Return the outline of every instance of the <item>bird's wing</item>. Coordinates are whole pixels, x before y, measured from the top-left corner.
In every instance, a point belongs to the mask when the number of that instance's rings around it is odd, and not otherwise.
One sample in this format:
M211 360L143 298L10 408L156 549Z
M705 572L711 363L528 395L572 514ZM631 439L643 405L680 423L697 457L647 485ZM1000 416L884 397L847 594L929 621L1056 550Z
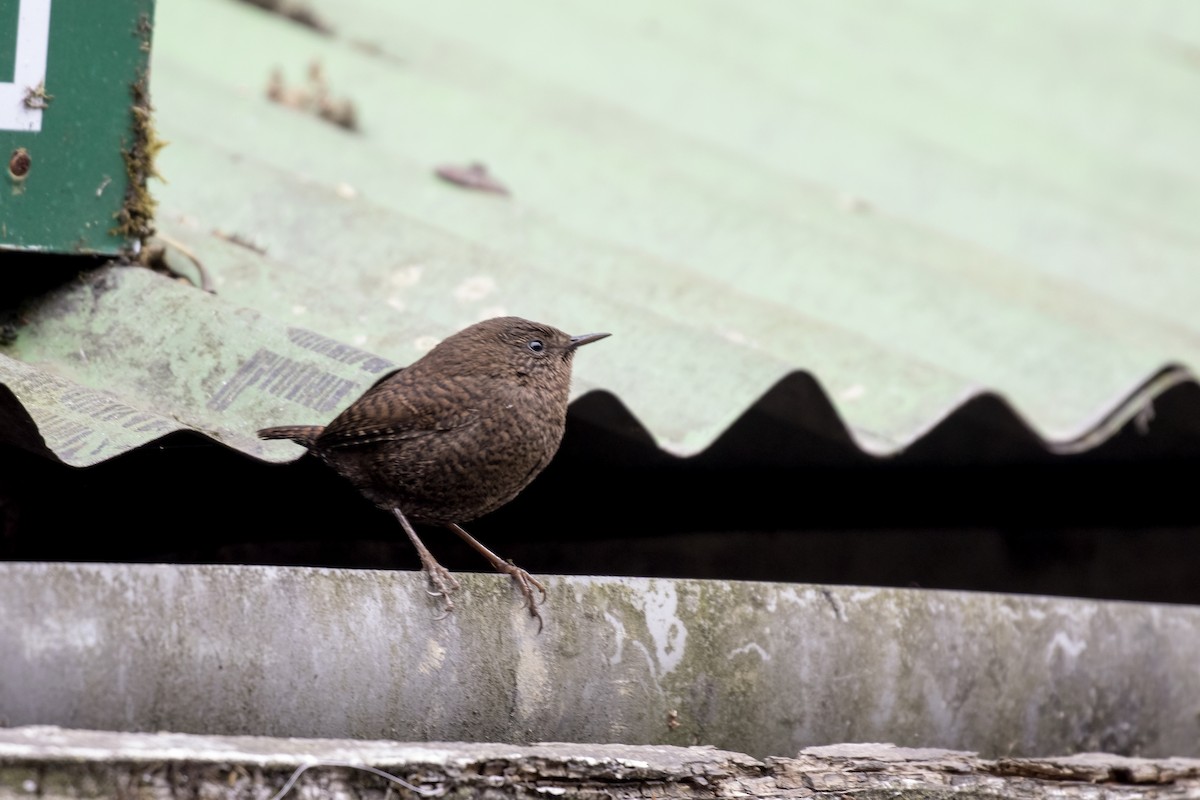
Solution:
M486 415L477 399L479 395L466 386L413 385L398 371L381 379L325 428L318 441L318 448L343 448L390 441L406 440L444 432L475 424ZM447 393L457 398L453 403L446 400Z
M406 367L398 367L382 374L368 389L368 392L388 380L402 371Z

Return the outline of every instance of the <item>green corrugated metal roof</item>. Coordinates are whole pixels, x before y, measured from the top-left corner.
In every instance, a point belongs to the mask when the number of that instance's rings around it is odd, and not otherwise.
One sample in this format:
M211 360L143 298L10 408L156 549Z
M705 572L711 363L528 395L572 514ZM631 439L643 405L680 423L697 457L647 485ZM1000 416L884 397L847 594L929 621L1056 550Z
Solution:
M2 352L202 430L250 452L285 457L295 449L260 450L251 433L260 424L322 420L333 413L252 387L224 407L214 399L261 351L308 353L300 328L401 363L416 357L435 339L482 317L513 312L572 330L610 330L616 335L576 364L576 393L602 387L620 398L665 448L684 454L702 450L784 375L807 370L823 385L860 445L880 453L903 447L981 390L1001 393L1046 438L1062 441L1084 433L1165 363L1200 364L1200 256L1200 6L1187 3L1065 0L964 4L941 0L888 3L479 3L314 2L310 8L332 28L325 34L233 0L175 0L157 8L152 83L159 133L171 143L160 156L159 230L203 260L219 294L214 300L154 278L114 278L111 308L128 351L155 342L163 350L86 367L73 352L110 318L91 316L89 326L35 313L18 343ZM276 70L288 91L305 87L314 60L331 97L352 100L360 129L351 131L266 98ZM463 190L435 178L437 165L480 161L512 191L510 197ZM341 380L370 384L364 355ZM23 369L3 361L0 376L11 389ZM169 391L165 369L191 389ZM16 392L37 421L37 403Z

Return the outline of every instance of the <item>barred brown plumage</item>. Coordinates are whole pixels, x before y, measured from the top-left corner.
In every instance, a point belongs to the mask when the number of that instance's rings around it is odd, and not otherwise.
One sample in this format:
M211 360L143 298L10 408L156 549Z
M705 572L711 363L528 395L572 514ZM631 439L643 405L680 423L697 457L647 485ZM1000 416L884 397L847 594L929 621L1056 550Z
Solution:
M444 598L447 611L454 608L450 593L459 586L451 573L439 564L418 537L410 522L435 524L450 528L500 571L510 575L524 596L530 615L542 625L534 588L545 597L545 587L526 571L499 558L459 526L510 502L546 467L556 452L564 433L573 355L578 347L610 335L604 332L573 337L550 326L512 316L481 321L447 338L414 363L384 376L326 426L300 425L267 428L257 432L263 439L289 439L303 445L353 484L375 505L393 512L417 550L434 592Z

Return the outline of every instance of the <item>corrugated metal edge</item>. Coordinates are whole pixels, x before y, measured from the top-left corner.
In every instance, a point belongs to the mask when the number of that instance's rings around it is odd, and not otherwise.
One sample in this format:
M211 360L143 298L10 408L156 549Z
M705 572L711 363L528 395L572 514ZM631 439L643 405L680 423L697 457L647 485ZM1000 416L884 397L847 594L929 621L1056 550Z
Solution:
M277 389L214 406L214 398L228 394L229 388L265 351L342 387L335 397L302 412L315 423L330 417L364 390L392 362L312 332L305 332L166 280L147 271L110 265L43 298L30 314L31 336L55 337L56 353L43 352L36 365L0 355L0 429L9 443L74 466L87 466L181 430L192 430L249 455L272 462L293 460L301 451L290 445L270 446L254 438L257 427L298 420L293 396ZM1166 365L1129 390L1078 436L1068 439L1049 439L999 393L972 391L909 440L887 445L847 425L842 411L813 374L793 370L763 394L724 432L694 452L673 455L762 463L810 463L823 457L789 438L787 430L812 433L851 455L890 459L939 439L955 438L955 429L984 425L991 440L981 447L979 434L972 434L955 459L987 460L1012 454L1014 443L1033 441L1044 455L1069 456L1096 450L1130 427L1142 433L1188 426L1187 420L1154 415L1156 401L1177 389L1200 386L1192 372L1182 365ZM659 446L649 430L616 394L592 391L571 408L620 439ZM103 364L91 365L79 342L96 342L95 324L105 328L109 361L133 372L124 379ZM84 424L94 425L95 443L81 445ZM217 339L225 344L200 352L194 342ZM179 388L146 378L157 373L170 376ZM192 336L176 336L179 329L196 327ZM63 413L71 416L71 425L61 424ZM80 403L84 396L105 402Z
M904 441L890 444L847 425L843 412L815 375L802 370L792 371L766 391L714 440L695 453L673 453L659 446L650 431L616 394L602 390L587 393L572 404L573 413L610 432L614 437L681 458L759 466L796 466L847 461L878 462L902 459L924 462L999 463L1025 458L1066 457L1097 453L1112 454L1118 441L1128 435L1139 444L1122 448L1123 457L1161 454L1200 453L1200 441L1192 434L1195 400L1200 398L1200 383L1187 367L1168 364L1129 390L1076 437L1057 439L1047 436L1001 393L987 390L969 392L921 431ZM1159 408L1166 396L1182 396L1184 401Z

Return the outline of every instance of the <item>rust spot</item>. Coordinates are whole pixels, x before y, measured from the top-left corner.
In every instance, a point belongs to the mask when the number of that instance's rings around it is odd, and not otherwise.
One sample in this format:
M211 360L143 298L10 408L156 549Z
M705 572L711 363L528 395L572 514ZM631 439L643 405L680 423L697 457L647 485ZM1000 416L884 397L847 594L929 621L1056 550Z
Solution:
M8 164L8 168L10 177L16 180L23 180L27 175L31 167L31 158L25 147L18 147L11 154Z

